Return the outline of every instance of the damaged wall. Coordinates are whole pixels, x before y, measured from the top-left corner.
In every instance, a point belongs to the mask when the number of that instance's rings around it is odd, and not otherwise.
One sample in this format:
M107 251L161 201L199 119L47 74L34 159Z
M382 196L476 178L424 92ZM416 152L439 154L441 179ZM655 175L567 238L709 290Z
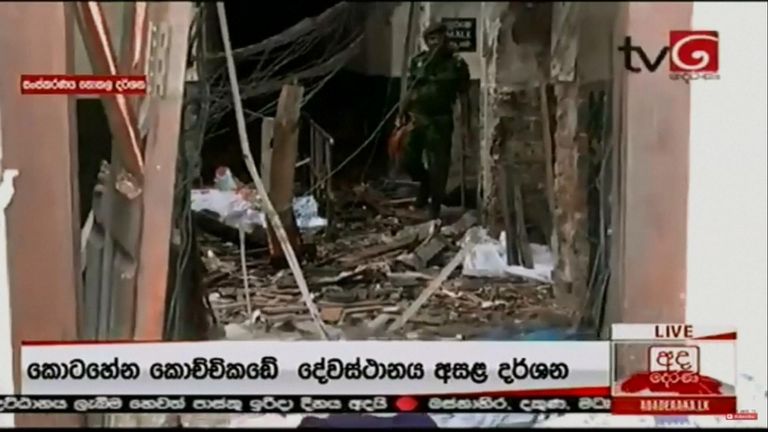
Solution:
M505 229L505 216L512 211L510 185L519 185L529 242L552 245L555 249L563 248L556 276L562 286L574 287L584 298L592 263L599 261L596 268L603 272L606 268L607 242L606 233L610 223L609 198L612 170L601 169L608 150L605 145L610 120L607 114L612 68L612 34L618 3L602 4L591 2L579 4L570 22L581 30L564 34L559 3L549 12L539 5L529 8L518 4L502 5L485 2L486 44L484 55L485 105L482 116L483 127L483 206L486 224L496 233ZM562 63L570 56L577 66L575 75L564 79L562 74L549 78L548 55L564 70L575 68ZM544 76L555 83L542 94L540 84ZM542 122L545 110L545 106L551 134L547 135ZM545 144L547 138L555 141L550 157ZM548 169L552 179L551 186L547 184ZM553 190L551 204L546 191ZM591 283L604 284L605 280Z
M518 44L513 40L512 27L516 18L516 11L511 9L500 9L496 3L486 3L491 6L486 9L487 37L491 45L485 58L489 72L487 79L492 109L486 112L484 120L489 130L494 130L495 134L487 138L489 145L495 138L499 143L504 142L515 159L520 161L519 173L530 192L544 192L543 145L543 135L538 84L540 76L537 54L541 48L531 44ZM612 23L616 13L617 4L588 2L582 4L580 46L589 47L580 53L578 69L581 99L586 102L591 91L607 90L611 71L611 43ZM548 217L546 212L539 210L546 207L543 202L530 201L534 209L533 221L540 224ZM500 150L489 147L492 157L498 156ZM585 112L581 124L586 127L587 120ZM492 194L486 194L486 200L492 200Z
M532 84L538 77L538 67L534 47L516 44L512 37L512 28L517 14L507 3L483 2L482 7L484 36L483 51L483 107L481 115L482 135L481 155L483 212L486 224L496 233L502 230L504 222L504 213L500 197L501 159L504 154L517 161L514 168L506 170L512 175L512 181L520 182L525 207L529 209L533 220L545 221L548 217L547 213L539 214L543 208L536 197L545 195L537 193L543 186L543 156L538 150L543 148L537 110L531 96Z

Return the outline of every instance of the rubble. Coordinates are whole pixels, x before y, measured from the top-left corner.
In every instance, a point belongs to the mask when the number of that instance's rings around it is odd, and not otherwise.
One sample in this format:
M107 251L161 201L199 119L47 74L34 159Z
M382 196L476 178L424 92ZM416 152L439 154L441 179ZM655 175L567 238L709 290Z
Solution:
M306 236L311 236L316 246L315 257L305 257L302 266L313 300L326 327L342 339L467 339L495 327L504 327L529 318L531 309L556 310L547 273L547 252L534 244L534 256L537 266L526 273L508 269L482 274L483 262L473 257L491 250L505 267L503 237L498 241L489 238L482 228L477 227L478 219L474 212L449 209L443 223L428 221L406 207L413 201L364 186L359 186L351 190L336 191L334 230L340 236L332 240L324 237L321 232L302 232ZM267 249L246 243L245 257L252 312L249 316L238 244L232 239L204 232L199 236L207 273L205 280L210 304L217 319L226 328L227 338L258 338L279 339L314 338L310 316L292 274L286 270L276 271L269 263Z

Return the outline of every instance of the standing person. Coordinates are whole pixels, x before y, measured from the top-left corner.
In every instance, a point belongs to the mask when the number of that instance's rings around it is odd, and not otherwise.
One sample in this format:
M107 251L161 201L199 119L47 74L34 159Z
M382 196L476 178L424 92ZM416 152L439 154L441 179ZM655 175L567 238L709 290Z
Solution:
M467 64L455 51L447 39L447 29L444 24L434 23L427 28L423 35L428 49L418 54L411 60L407 82L407 94L402 104L398 122L399 126L408 123L409 132L405 139L403 165L409 176L420 184L415 207L422 208L429 207L429 216L433 219L439 219L450 167L453 130L453 105L458 101L461 105L464 133L468 128L468 91L470 76Z

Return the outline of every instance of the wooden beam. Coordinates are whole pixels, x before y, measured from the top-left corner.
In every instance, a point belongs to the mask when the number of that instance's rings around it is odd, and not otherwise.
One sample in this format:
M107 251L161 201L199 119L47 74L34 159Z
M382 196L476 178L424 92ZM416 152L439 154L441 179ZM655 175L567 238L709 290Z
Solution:
M275 207L286 231L292 247L301 256L301 240L292 207L294 195L295 168L298 152L300 108L304 90L302 86L292 85L284 85L278 101L274 132L274 145L272 151L269 199ZM274 230L270 224L269 231L270 256L273 263L280 263L285 261L285 255L276 237Z
M550 217L552 221L548 240L550 248L554 256L557 256L557 231L554 225L555 206L554 199L554 174L553 170L554 162L554 148L550 118L548 91L548 81L546 72L548 68L548 64L542 61L541 69L543 70L541 81L539 84L539 102L541 114L542 137L544 146L545 168L545 190Z
M261 159L260 163L263 180L266 191L270 192L271 165L275 119L271 117L262 117L261 134Z
M520 181L513 174L512 179L513 206L515 217L515 237L516 245L520 258L520 264L527 268L532 269L534 265L525 219L524 203Z

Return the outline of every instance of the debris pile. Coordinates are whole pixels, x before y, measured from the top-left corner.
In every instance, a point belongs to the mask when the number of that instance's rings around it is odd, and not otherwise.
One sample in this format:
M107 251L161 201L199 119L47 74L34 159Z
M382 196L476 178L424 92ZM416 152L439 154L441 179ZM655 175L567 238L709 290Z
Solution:
M425 339L470 338L491 328L514 326L537 321L567 320L567 315L554 309L545 254L541 250L537 268L523 272L507 266L500 270L477 258L505 250L503 240L495 242L479 226L475 213L449 208L444 212L444 222L426 221L422 213L407 208L412 200L402 197L404 188L362 186L336 191L333 233L335 238L322 234L321 223L300 223L306 242L315 245L313 255L304 257L302 268L323 321L341 339ZM245 245L249 292L246 296L237 237L201 226L201 248L207 275L204 281L212 310L220 324L225 324L228 338L310 339L319 337L290 270L276 270L270 266L264 237L252 234L264 224L250 223L251 235ZM234 228L232 214L243 215L258 211L257 205L224 206L202 205L199 198L195 213L216 212L219 223ZM316 202L313 209L296 218L300 221L325 221L317 212ZM234 194L243 197L242 189Z

